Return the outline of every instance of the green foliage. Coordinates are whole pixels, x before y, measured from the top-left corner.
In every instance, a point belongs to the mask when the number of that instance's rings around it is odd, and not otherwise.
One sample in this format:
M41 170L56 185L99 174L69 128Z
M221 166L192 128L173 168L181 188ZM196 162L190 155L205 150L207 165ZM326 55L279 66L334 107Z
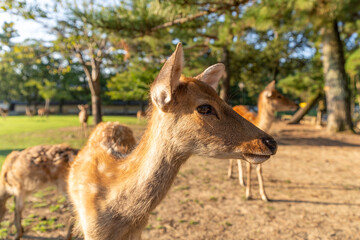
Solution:
M303 101L306 101L317 93L323 91L324 85L322 69L322 65L320 57L320 53L317 53L311 61L309 61L305 67L299 70L294 71L294 73L283 78L279 81L278 85L283 91L286 94L292 95L294 97L299 98Z
M135 63L125 71L117 74L113 77L109 79L107 86L109 90L107 93L112 99L135 100L147 100L150 83L155 79L160 69L161 68L144 62L139 63Z
M58 18L56 27L57 39L49 45L30 41L15 45L11 40L16 34L11 23L4 26L0 37L4 51L0 51L0 98L6 100L16 99L34 102L44 98L89 100L84 64L80 62L78 53L82 54L89 71L93 70L91 59L101 62L101 90L106 92L105 96L111 99L132 100L146 100L150 83L154 80L163 62L173 51L177 42L181 41L184 45L186 65L184 75L195 76L212 64L223 61L225 48L229 53L229 63L226 69L230 75L230 104L255 104L259 92L273 79L279 80L278 86L285 93L304 101L313 94L323 88L322 67L319 53L315 50L320 47L322 28L336 19L339 23L342 39L345 44L345 54L348 58L346 68L351 77L359 73L358 56L360 20L356 16L360 8L357 0L333 0L322 2L311 0L278 0L246 1L185 0L165 1L151 0L117 1L105 4L86 0L75 3L65 0L58 0L59 4L55 11L64 13L62 18ZM6 0L6 8L29 10L32 5L21 5L23 1ZM44 17L43 11L34 11L34 17ZM245 84L245 89L241 92L238 86L240 82ZM106 45L101 45L104 40Z
M360 48L359 48L350 55L347 59L345 66L345 68L348 74L352 77L359 74L360 72Z
M49 99L53 98L57 94L56 83L54 82L50 82L49 80L45 79L43 83L44 84L42 84L34 79L30 79L25 85L29 87L34 86L38 89L39 93L40 96L45 99Z

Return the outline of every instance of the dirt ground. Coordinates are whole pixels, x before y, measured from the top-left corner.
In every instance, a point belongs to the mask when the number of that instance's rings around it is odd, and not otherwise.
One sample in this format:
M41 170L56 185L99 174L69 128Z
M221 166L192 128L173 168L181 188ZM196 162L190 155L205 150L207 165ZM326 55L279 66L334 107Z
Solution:
M360 239L360 135L340 134L329 135L323 130L307 125L287 125L277 122L272 128L271 133L279 143L278 153L263 165L263 173L267 195L273 201L266 203L260 200L255 171L252 176L252 189L254 200L248 201L244 199L245 189L238 184L236 167L232 179L227 178L228 161L224 160L202 158L197 156L192 156L181 169L171 190L163 201L150 216L149 224L143 234L143 239L250 239ZM24 219L35 219L24 227L26 239L56 239L64 235L69 216L67 205L52 189L48 189L40 196L33 196L28 202L24 215ZM54 223L41 232L36 226L42 221L47 222L52 219ZM137 126L134 130L138 138L142 135L143 128ZM9 212L4 219L9 223L14 218ZM9 233L14 232L14 227L9 224ZM50 211L49 206L60 206Z

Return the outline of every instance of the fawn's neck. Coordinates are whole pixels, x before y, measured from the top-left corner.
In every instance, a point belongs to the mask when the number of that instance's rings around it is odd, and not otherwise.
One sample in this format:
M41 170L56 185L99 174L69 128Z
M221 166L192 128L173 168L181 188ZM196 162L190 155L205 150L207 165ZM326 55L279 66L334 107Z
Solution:
M173 134L175 130L171 128L172 124L162 118L160 113L155 113L150 121L149 126L136 149L131 154L127 160L135 163L136 169L126 187L125 195L121 194L120 198L126 198L127 211L132 216L136 215L140 218L144 218L156 207L166 194L170 188L182 164L190 157L190 153L185 153L179 150L179 145L176 145ZM121 208L125 210L124 205Z
M254 124L258 127L264 131L268 131L270 128L274 120L275 114L270 102L266 99L266 95L265 97L263 93L261 94L260 95L258 101L258 112L256 117L254 121Z

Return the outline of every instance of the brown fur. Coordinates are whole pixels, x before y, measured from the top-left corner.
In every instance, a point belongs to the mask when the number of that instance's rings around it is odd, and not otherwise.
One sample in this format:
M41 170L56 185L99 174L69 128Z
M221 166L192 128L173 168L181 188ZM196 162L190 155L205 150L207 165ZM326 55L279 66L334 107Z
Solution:
M140 109L137 113L137 119L139 120L146 119L146 112L141 110Z
M78 105L79 111L80 109L79 116L79 120L82 127L82 131L83 131L85 138L86 136L86 132L88 117L88 115L87 110L88 106L87 104L85 105Z
M49 111L47 109L43 108L40 108L37 110L38 116L48 116Z
M8 110L3 108L0 108L0 113L4 119L5 118L8 116Z
M250 112L248 108L244 106L240 105L233 107L234 111L261 129L265 131L269 130L275 118L275 112L280 111L295 110L298 106L292 101L284 96L275 89L275 81L272 81L260 94L258 100L258 114ZM264 201L268 201L268 197L266 195L263 182L262 172L262 168L261 164L257 164L257 173L259 185L259 189L261 197ZM251 186L250 182L251 178L251 169L252 167L250 163L247 163L247 175L246 194L246 198L249 199L251 198ZM242 165L241 160L238 160L239 182L241 186L245 186L244 182L243 177ZM228 177L231 178L232 172L233 160L231 159L229 162Z
M103 132L97 128L71 167L69 179L69 193L79 219L80 226L86 240L95 239L140 239L142 229L146 226L149 214L160 202L164 198L181 166L192 154L221 158L238 157L254 162L263 162L276 152L276 148L271 149L263 143L265 139L273 139L237 114L224 102L217 95L214 89L207 84L216 85L222 74L224 69L222 64L215 65L207 69L201 77L193 78L180 78L182 67L182 46L178 44L176 51L166 62L151 87L151 101L153 106L149 111L149 121L148 126L138 146L127 156L113 154L111 150L101 149L102 138L108 138L111 133ZM215 110L217 114L203 115L196 111L199 105L210 104Z
M24 205L26 196L50 184L55 184L64 195L67 191L67 179L69 168L69 164L75 157L78 151L64 144L59 144L57 145L41 145L28 148L22 151L14 151L10 153L4 161L0 175L0 221L5 214L6 208L5 204L7 199L13 195L15 198L15 224L17 231L15 239L21 239L23 232L21 225L21 215ZM71 239L71 227L70 225L67 239Z
M27 106L26 109L25 114L26 112L26 116L31 117L35 115L35 110L34 110Z

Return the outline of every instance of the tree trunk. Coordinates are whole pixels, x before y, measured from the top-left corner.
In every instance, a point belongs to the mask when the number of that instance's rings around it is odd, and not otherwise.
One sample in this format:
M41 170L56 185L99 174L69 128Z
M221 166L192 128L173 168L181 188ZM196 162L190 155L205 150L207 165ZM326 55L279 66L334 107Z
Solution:
M298 124L301 120L310 110L317 102L320 99L321 95L322 94L318 93L313 97L309 99L311 100L309 100L304 108L301 108L296 112L288 123L289 124Z
M44 109L45 107L46 112L49 112L50 108L50 99L45 99L45 104Z
M348 87L348 81L344 67L344 56L342 43L340 37L336 20L329 24L322 29L322 43L323 59L322 57L325 84L325 88L327 108L328 117L327 124L327 130L330 132L336 132L348 130L352 130L352 126L350 106L350 93Z
M61 98L59 104L59 114L63 114L63 110L64 102L65 102L64 98Z
M223 49L223 62L225 66L226 75L221 84L220 97L222 99L226 102L228 102L229 98L230 82L231 75L230 70L230 54L228 49L227 46L224 46Z
M94 125L96 125L102 121L101 106L101 100L100 96L95 95L91 95L92 105L92 111L93 121Z
M83 67L88 83L91 94L92 104L92 109L93 121L95 126L102 121L101 104L101 96L100 75L100 70L101 60L99 61L92 57L90 61L91 67L91 71L88 67L86 63L80 50L74 47L74 51ZM97 56L101 56L101 52L98 52ZM90 48L90 52L92 52L92 48Z
M95 126L99 123L102 122L101 103L101 95L100 86L100 82L98 79L97 81L93 81L93 85L94 89L91 89L92 110L93 122Z

